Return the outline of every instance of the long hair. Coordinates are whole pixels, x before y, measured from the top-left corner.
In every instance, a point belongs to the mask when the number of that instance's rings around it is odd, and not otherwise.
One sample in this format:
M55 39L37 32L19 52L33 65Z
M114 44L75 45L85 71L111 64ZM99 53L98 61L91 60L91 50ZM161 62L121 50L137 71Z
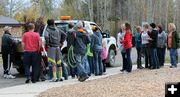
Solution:
M126 30L130 30L131 32L131 25L129 23L125 23Z
M162 33L163 30L162 25L159 24L157 27L159 28L159 33Z

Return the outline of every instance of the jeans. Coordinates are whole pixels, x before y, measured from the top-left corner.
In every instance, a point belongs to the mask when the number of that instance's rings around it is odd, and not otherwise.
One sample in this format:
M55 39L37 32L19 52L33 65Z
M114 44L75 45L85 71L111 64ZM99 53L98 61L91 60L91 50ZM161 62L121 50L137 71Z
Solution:
M53 75L52 66L50 62L48 62L49 74L48 73L49 77L49 80L53 78Z
M151 60L153 69L158 68L160 67L159 62L159 60L157 54L157 48L151 48L151 56L152 56Z
M90 72L91 74L94 73L94 62L93 57L89 56L88 57L89 66L90 68Z
M150 49L148 45L149 44L144 44L143 47L143 53L145 57L145 68L147 68L151 67L152 63L151 62L151 58Z
M103 61L102 59L103 67L103 71L105 74L106 70L106 59L104 59Z
M84 60L84 67L88 75L89 73L90 75L90 68L87 55L85 55Z
M70 73L73 78L75 77L76 74L77 76L77 67L71 68L73 67L69 66L70 70Z
M122 70L125 70L126 68L127 61L127 57L126 52L121 52L121 53L123 60L123 65Z
M85 55L77 54L75 55L77 67L77 73L78 77L88 76L87 75L87 73L84 67L85 64L83 63L85 63L84 60Z
M98 50L100 51L96 51L93 53L94 57L94 64L95 62L94 66L95 70L95 75L102 75L103 71L102 59L101 52L102 54L102 50Z
M177 66L178 60L178 53L177 49L170 49L170 53L171 65L173 66Z
M38 79L38 75L39 69L40 65L39 67L38 60L39 60L38 57L38 53L36 52L24 52L24 56L23 60L24 58L23 62L25 69L25 75L27 79L30 79L30 75L31 75L31 80L33 81L37 81ZM30 68L31 64L32 66L32 74L30 74Z
M131 72L132 70L132 66L131 53L131 48L127 49L126 48L127 60L126 69L124 69L128 72Z
M136 47L137 53L137 67L140 68L141 66L141 48L140 47Z
M164 66L165 58L165 56L166 48L159 48L157 49L157 53L158 57L160 66Z

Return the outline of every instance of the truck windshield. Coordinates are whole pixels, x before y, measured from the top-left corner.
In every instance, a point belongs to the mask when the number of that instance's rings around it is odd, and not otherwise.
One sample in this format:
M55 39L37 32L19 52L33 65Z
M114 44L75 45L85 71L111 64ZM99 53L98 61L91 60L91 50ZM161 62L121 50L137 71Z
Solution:
M58 26L56 27L64 31L65 32L67 32L69 30L69 26L68 25L70 24L66 23L57 23L54 25Z

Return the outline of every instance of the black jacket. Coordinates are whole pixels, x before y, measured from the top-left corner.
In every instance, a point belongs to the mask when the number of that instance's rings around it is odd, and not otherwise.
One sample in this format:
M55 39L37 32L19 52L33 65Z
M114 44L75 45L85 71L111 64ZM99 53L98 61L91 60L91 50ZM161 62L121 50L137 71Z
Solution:
M67 33L67 47L69 50L70 46L75 46L75 42L76 32L73 30L69 30Z
M152 40L150 42L150 47L153 48L157 48L157 44L158 32L157 30L151 30L153 31L149 33L149 35Z
M12 52L13 48L13 42L14 44L11 34L9 32L5 32L2 37L1 53L2 52L4 54L8 54Z

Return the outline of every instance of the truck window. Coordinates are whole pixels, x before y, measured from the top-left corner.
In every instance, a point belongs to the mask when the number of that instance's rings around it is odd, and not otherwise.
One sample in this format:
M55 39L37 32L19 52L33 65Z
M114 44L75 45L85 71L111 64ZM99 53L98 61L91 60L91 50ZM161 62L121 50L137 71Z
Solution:
M102 33L101 29L95 24L90 24L92 29L93 26L97 26L98 29L97 32L101 32Z
M54 25L58 26L56 27L64 31L65 32L67 32L69 30L69 26L68 25L70 24L66 23L57 23Z

